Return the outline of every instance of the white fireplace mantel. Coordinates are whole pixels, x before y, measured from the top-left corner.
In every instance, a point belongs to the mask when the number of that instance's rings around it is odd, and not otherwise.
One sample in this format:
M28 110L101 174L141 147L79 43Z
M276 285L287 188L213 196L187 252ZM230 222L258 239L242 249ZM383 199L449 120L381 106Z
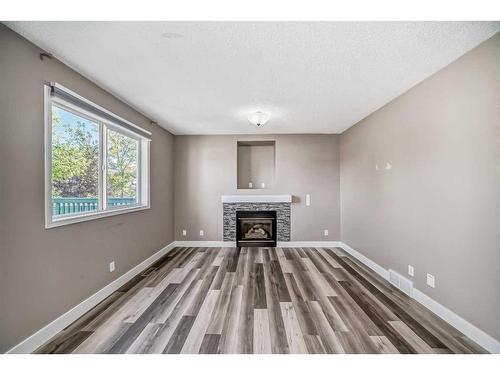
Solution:
M292 195L222 195L221 198L223 203L292 203Z

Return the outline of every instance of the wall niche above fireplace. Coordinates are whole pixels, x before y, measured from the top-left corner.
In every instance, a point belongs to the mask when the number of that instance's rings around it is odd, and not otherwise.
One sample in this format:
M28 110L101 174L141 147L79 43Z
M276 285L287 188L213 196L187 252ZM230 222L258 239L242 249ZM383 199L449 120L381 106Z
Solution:
M267 189L272 187L274 183L275 167L275 141L237 141L237 189Z

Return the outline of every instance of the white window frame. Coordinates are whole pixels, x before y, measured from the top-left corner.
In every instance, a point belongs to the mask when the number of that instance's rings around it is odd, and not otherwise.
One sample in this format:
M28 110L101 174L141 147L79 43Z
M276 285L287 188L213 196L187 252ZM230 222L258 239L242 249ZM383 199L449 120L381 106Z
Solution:
M44 85L44 128L45 138L44 147L45 173L45 228L51 228L122 214L149 209L150 205L150 140L109 120L101 117L62 99L51 95L51 86ZM90 212L65 214L58 217L53 217L52 184L52 104L98 124L99 128L99 165L98 188L98 210ZM138 141L137 203L125 206L107 207L106 171L107 155L107 134L109 129ZM144 130L82 97L78 95L78 98L95 107L136 128ZM68 90L72 95L76 94Z

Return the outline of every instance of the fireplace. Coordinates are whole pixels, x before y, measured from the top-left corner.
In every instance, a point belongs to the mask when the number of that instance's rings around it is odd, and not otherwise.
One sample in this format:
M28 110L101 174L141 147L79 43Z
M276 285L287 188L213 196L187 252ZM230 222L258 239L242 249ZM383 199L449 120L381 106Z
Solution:
M277 242L276 217L277 219L276 211L236 211L236 237L237 247L276 247Z

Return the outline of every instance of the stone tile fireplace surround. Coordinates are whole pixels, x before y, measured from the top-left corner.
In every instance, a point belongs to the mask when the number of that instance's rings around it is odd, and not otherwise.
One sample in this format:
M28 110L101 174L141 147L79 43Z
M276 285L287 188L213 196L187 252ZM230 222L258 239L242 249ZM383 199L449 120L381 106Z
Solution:
M222 196L223 210L223 241L236 241L236 211L267 211L274 210L277 214L277 241L290 241L290 223L291 203L292 199L291 195L235 195L233 196Z

